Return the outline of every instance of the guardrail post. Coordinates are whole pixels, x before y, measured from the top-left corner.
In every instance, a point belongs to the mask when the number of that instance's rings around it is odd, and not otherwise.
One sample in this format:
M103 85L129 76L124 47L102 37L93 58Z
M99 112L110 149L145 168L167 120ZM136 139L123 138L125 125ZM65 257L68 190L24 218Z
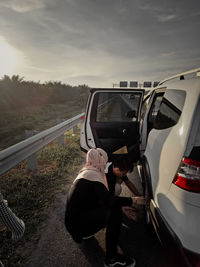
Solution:
M60 145L64 145L64 134L61 135L57 138L58 142ZM64 119L57 119L57 124L59 124L65 121Z
M73 128L73 133L76 134L78 129L77 125L76 124Z
M33 154L27 158L28 167L28 171L29 170L33 171L37 169L37 154L35 153ZM32 137L33 136L39 132L35 130L26 130L25 132L26 138Z

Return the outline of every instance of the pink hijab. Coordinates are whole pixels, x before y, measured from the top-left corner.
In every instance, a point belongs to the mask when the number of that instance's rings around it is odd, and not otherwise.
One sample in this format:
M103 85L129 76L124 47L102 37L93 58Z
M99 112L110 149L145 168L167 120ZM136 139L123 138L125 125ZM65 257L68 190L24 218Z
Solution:
M85 166L81 169L78 175L74 181L74 182L78 179L82 179L80 178L86 179L90 181L97 181L103 183L106 187L108 190L107 182L104 171L105 171L106 166L108 159L107 153L102 149L100 148L91 148L87 153L86 158L86 162Z

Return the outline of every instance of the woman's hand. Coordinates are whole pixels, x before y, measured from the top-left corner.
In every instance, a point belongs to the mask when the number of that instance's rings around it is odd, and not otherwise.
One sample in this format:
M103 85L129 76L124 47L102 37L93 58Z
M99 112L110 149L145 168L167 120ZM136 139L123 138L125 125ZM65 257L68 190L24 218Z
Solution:
M147 199L145 197L141 196L135 196L137 197L132 197L132 200L133 204L142 205L146 205L147 203Z

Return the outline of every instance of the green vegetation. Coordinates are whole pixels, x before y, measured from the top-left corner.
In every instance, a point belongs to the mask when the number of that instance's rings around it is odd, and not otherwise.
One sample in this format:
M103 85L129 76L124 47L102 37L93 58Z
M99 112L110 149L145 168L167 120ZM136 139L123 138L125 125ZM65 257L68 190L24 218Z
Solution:
M1 232L0 239L1 244L0 251L0 257L6 266L13 267L23 266L20 255L20 251L22 251L27 241L34 240L34 234L37 231L40 224L46 217L47 208L53 199L55 192L61 192L66 190L66 184L71 182L70 177L73 172L83 161L83 156L79 147L79 134L73 136L69 134L65 136L65 145L61 146L54 142L50 144L38 153L38 170L34 172L27 172L27 164L25 161L20 164L1 177L0 182L1 193L3 194L4 198L8 200L9 206L18 216L24 220L26 227L24 238L16 243L12 242L9 237L7 232Z
M38 153L38 170L33 172L27 170L27 161L23 161L4 175L0 177L0 190L4 197L8 202L9 206L19 217L23 219L26 225L26 229L24 238L16 243L10 239L10 234L8 231L0 232L0 256L5 266L14 267L24 266L21 260L21 254L27 241L34 240L34 233L36 233L42 222L46 217L47 210L56 192L66 190L66 184L71 183L70 179L73 172L80 164L83 160L79 145L79 134L73 136L69 133L65 137L65 146L60 146L54 141ZM25 81L17 75L11 77L5 76L0 81L0 151L25 139L25 130L36 130L41 131L50 128L58 123L58 119L65 120L74 116L84 111L89 89L87 85L74 86L66 85L59 82L47 82L42 84L31 81Z
M0 81L0 150L4 149L24 139L25 139L25 130L36 130L41 131L49 128L57 124L58 119L68 119L84 111L89 90L89 87L85 85L73 86L64 84L60 82L47 82L42 84L38 82L29 81L25 81L17 75L10 77L5 75Z

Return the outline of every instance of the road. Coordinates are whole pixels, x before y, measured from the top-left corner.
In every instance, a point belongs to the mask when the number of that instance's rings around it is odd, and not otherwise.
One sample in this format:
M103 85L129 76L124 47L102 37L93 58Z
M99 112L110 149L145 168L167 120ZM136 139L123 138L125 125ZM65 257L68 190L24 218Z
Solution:
M128 118L126 114L128 111L133 110L137 111L139 104L139 98L133 99L126 99L128 98L120 95L116 95L118 96L112 97L108 100L102 103L100 102L97 114L97 122L103 122L110 121L108 122L123 121L132 121L132 118ZM129 93L128 97L130 95ZM103 99L99 100L101 101Z
M98 232L91 240L85 241L80 244L76 244L72 239L66 230L64 224L64 216L66 197L67 187L66 192L57 194L54 202L49 211L49 217L48 219L39 230L37 243L33 244L27 244L27 250L23 253L26 260L25 266L28 267L93 267L91 266L99 267L103 266L103 262L105 253L105 230ZM128 256L134 257L137 263L136 267L161 267L174 266L168 264L168 257L164 252L152 228L149 228L144 224L141 215L137 222L124 218L124 223L122 227L119 245L120 245L119 250L123 251ZM133 180L137 187L141 190L141 186L135 171L129 178ZM130 194L124 187L122 193L124 195ZM138 214L142 215L142 211Z

